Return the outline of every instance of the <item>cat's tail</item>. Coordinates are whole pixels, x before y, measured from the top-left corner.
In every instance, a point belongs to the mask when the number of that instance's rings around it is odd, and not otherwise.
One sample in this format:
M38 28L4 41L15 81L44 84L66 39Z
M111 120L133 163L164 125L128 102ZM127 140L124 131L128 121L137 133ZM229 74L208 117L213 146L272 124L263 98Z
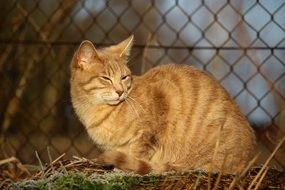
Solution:
M165 164L157 163L157 164L140 160L121 152L117 151L108 151L104 153L96 160L100 163L109 164L110 164L114 166L116 168L120 169L124 171L133 172L138 174L143 175L147 174L151 172L157 173L161 173L166 171L175 170L167 164Z

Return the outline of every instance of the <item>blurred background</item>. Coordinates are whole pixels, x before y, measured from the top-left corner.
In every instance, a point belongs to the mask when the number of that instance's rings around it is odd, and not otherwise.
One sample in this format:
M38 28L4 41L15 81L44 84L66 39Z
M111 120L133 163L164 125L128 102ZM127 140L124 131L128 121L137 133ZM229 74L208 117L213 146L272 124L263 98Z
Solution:
M230 93L239 105L242 111L248 118L258 137L258 146L257 151L262 151L261 164L268 157L281 138L285 135L285 0L166 0L60 0L29 0L25 1L17 0L2 1L0 3L2 11L0 11L0 113L0 160L14 155L24 163L31 164L37 163L36 150L43 162L48 162L48 151L54 159L65 152L70 159L73 155L94 158L100 151L89 138L85 130L76 117L71 105L69 92L70 62L74 52L82 40L87 39L93 41L98 48L117 43L125 39L131 34L135 34L135 43L129 64L134 74L140 74L157 65L171 62L179 64L183 63L195 66L213 75ZM271 166L285 169L285 146L277 152Z

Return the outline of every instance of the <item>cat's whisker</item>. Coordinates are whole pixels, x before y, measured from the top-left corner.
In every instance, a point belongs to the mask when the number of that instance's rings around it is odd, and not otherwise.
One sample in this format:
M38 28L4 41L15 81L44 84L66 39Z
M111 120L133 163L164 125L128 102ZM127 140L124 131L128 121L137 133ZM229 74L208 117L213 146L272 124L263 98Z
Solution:
M139 114L137 110L135 108L131 101L130 101L126 99L125 99L128 105L130 105L132 109L136 114L139 119L141 119Z
M142 107L141 103L136 100L133 98L129 96L126 98L128 98L138 104L141 109L144 113L146 113L145 109Z

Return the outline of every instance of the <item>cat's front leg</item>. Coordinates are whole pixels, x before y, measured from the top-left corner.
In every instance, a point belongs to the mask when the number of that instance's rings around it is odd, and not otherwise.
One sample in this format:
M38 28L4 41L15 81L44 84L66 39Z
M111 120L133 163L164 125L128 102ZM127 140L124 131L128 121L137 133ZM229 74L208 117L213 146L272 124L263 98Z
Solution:
M154 134L147 131L140 131L129 143L129 154L137 159L146 161L150 161L154 154L157 146L157 138Z
M143 161L123 152L116 150L111 150L105 152L97 158L97 162L100 164L106 165L110 165L110 164L116 168L129 172L133 172L141 175L148 174L152 169L151 165L147 162Z
M156 151L156 148L158 143L155 134L145 130L141 130L136 133L128 143L123 146L114 148L114 149L106 151L97 159L98 162L104 164L112 164L117 168L121 169L125 171L132 171L139 174L146 174L153 170L153 165L157 168L156 164L152 163L151 160ZM159 171L156 168L155 171Z

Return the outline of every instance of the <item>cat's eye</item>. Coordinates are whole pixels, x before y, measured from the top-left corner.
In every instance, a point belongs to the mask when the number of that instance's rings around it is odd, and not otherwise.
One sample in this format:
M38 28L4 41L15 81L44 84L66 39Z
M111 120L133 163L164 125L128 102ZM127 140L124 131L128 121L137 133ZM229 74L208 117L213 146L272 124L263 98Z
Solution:
M113 81L108 77L106 76L101 76L100 78L106 81L111 82Z
M128 78L130 76L127 75L125 76L124 76L120 79L123 80L124 80Z

